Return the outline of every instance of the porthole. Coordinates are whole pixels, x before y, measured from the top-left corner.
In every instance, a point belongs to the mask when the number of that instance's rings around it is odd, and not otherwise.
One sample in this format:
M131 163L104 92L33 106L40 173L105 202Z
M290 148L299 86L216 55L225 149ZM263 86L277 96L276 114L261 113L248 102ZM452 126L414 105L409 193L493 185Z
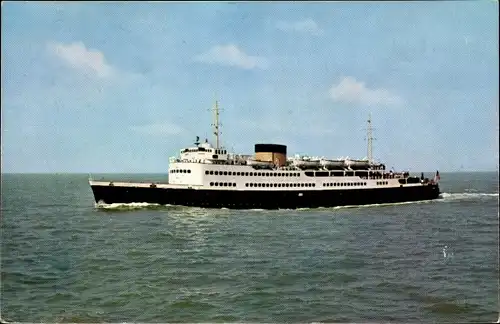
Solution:
M213 187L214 185L214 183L212 182L210 182L210 186Z
M249 187L253 187L253 183L248 184L251 186Z
M225 177L227 175L227 171L224 171L223 174Z
M300 187L304 187L304 184L302 183L301 182Z
M236 176L240 176L240 172L236 172Z
M250 185L247 183L244 185L247 187Z
M314 184L313 182L312 187L315 187L315 183Z
M212 175L213 175L213 171L209 171L209 174Z
M277 183L273 183L275 184L272 186L277 187Z
M219 172L218 171L214 171L214 174L217 175L218 175Z
M229 170L228 175L231 176L232 174L231 170L230 172Z
M236 183L233 183L233 187L236 187Z
M248 176L250 174L247 172L245 172L245 176Z
M217 186L220 184L217 182L216 181L214 185Z

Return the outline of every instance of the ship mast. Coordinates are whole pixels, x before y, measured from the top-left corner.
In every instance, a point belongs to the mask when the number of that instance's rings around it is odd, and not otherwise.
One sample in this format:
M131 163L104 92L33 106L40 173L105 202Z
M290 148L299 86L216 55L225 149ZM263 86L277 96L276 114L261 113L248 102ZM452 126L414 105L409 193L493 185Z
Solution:
M219 138L220 134L219 127L220 127L219 120L219 111L218 102L216 99L215 104L215 105L213 109L214 115L214 122L212 125L214 128L214 132L216 145L216 149L219 149Z
M367 154L368 160L371 164L373 162L373 158L372 145L373 140L372 131L373 131L371 123L371 113L369 113L369 116L367 122Z

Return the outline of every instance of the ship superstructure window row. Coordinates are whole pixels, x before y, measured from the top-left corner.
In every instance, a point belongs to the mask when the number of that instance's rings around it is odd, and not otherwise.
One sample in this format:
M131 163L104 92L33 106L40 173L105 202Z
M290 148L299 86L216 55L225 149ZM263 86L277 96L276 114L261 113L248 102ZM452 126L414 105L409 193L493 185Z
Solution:
M315 187L315 183L246 183L245 186L248 187L296 187Z
M187 169L189 170L179 169L174 169L169 171L171 172L169 173L191 173L191 170Z
M379 181L378 180L377 185L388 185L388 181Z
M292 173L280 172L246 172L224 171L207 171L209 170L205 171L205 175L227 176L249 176L270 177L299 177L300 173L296 172Z
M210 182L210 186L221 187L236 187L236 183L219 182Z
M323 183L323 186L328 187L336 187L353 186L365 186L368 184L365 182L347 182L345 183Z

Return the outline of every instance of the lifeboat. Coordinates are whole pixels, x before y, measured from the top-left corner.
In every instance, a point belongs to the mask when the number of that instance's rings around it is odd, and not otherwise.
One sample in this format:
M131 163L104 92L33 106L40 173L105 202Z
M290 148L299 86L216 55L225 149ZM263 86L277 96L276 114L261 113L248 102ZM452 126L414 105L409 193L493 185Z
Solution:
M274 164L271 162L255 160L256 159L247 159L246 162L247 165L257 169L258 168L270 169L274 167Z
M320 162L321 166L325 168L326 169L343 169L345 166L344 160L335 160L322 159Z
M307 157L303 157L301 158L297 158L293 159L292 164L296 167L302 169L316 169L320 167L321 166L320 161L319 159L315 159Z
M354 160L347 159L345 162L346 166L352 169L366 169L370 166L370 162L367 160Z

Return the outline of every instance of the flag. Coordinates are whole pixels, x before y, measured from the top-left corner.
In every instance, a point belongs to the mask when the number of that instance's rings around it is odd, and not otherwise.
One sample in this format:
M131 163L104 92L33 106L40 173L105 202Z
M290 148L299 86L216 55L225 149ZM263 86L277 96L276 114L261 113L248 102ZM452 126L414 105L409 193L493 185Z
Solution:
M440 175L438 170L436 171L435 180L440 180Z

